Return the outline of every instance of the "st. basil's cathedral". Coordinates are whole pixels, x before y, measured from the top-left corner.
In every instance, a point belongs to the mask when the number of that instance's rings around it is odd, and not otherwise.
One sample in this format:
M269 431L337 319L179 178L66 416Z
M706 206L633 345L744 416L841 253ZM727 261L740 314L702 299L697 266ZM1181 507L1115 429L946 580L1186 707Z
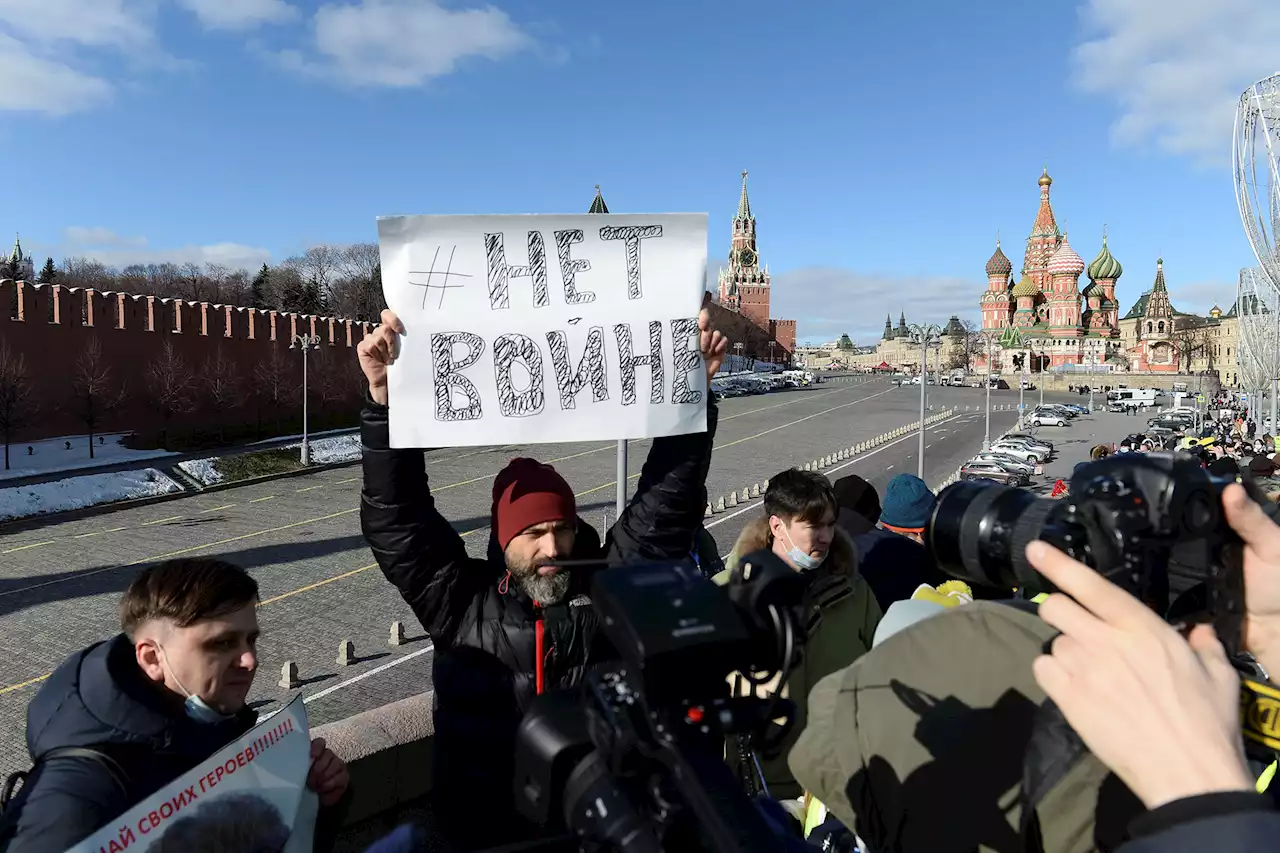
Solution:
M1158 262L1155 283L1144 301L1142 322L1137 324L1137 341L1122 340L1116 285L1124 270L1109 249L1105 233L1099 253L1087 267L1057 223L1050 201L1051 178L1046 169L1039 178L1040 204L1026 247L1019 280L1014 282L1010 260L998 244L985 269L989 286L981 298L982 330L1004 330L999 341L1004 350L1029 348L1044 356L1047 368L1065 365L1101 365L1109 361L1125 361L1134 371L1177 371L1178 365L1172 341L1174 315L1165 285L1162 262ZM1087 273L1089 282L1082 290L1079 285L1081 275Z

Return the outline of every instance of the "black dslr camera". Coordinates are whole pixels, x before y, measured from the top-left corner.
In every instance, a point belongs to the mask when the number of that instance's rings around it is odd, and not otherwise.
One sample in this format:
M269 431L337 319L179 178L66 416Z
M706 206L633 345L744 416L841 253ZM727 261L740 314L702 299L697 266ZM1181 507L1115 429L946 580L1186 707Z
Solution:
M748 555L724 591L685 561L600 570L593 578L591 597L603 627L621 659L591 671L581 689L548 693L536 697L517 733L515 791L518 811L550 831L571 833L574 844L595 850L782 850L782 846L723 759L726 736L767 730L771 721L795 713L791 700L730 697L727 678L734 672L748 673L759 684L797 663L803 630L797 614L804 592L803 578L768 551Z
M1094 569L1165 616L1169 607L1169 561L1203 580L1208 604L1196 615L1211 622L1229 654L1239 653L1244 609L1242 542L1226 523L1221 506L1222 490L1236 479L1214 478L1193 457L1177 453L1118 454L1082 466L1070 481L1069 496L1060 500L1038 498L1027 491L966 480L943 489L924 535L928 549L943 571L981 585L1034 594L1052 591L1048 583L1025 559L1026 544L1041 538Z

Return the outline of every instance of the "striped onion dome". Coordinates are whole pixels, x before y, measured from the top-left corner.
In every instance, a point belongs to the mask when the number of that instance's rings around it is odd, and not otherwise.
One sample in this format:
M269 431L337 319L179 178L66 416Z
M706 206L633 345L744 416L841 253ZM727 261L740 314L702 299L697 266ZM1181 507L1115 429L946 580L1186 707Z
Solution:
M1048 271L1050 275L1059 275L1063 274L1077 276L1084 272L1085 268L1084 262L1070 246L1065 235L1061 243L1048 264Z
M1123 270L1121 265L1109 251L1106 238L1104 235L1102 249L1097 256L1088 266L1088 277L1094 280L1117 280L1122 274Z

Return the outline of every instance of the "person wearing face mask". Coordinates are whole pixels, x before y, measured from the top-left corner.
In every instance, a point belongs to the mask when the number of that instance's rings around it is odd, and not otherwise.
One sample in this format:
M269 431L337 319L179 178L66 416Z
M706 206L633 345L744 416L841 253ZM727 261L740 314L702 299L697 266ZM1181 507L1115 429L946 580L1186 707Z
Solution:
M809 688L824 676L847 666L870 649L882 614L873 592L859 572L855 547L846 533L837 527L838 505L836 494L829 480L820 473L790 469L770 478L764 501L764 513L744 527L726 563L729 567L712 579L725 586L746 555L767 548L804 577L808 586L802 622L808 626L801 662L790 674L785 692L797 705L797 719L778 756L772 759L760 758L761 770L771 796L781 799L797 798L803 793L786 763L786 753L805 725ZM772 685L764 685L759 692L766 696ZM730 751L731 763L738 758Z
M198 558L163 562L141 572L119 601L122 633L72 655L50 675L27 708L27 743L33 764L0 819L0 849L6 853L60 853L113 821L139 802L201 763L256 725L256 713L245 704L258 664L257 582L241 568L216 559ZM346 791L348 773L342 762L317 738L312 744L312 766L307 782L325 807L336 805Z

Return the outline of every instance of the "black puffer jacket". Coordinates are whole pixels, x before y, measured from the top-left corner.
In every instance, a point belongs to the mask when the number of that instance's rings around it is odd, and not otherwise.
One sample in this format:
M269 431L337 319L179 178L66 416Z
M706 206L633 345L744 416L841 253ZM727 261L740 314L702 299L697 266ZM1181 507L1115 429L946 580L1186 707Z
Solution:
M0 849L8 853L60 853L119 817L131 807L191 769L252 728L257 714L247 709L233 719L214 725L195 722L186 716L180 700L174 700L149 682L138 668L132 643L123 634L74 654L54 671L27 708L27 743L34 767L0 823ZM114 775L107 764L90 757L44 759L53 749L85 746L111 757L124 773Z
M386 408L366 400L362 423L364 482L361 511L363 532L384 575L396 585L434 642L436 815L450 836L476 847L496 844L531 833L512 817L512 778L515 729L535 690L535 611L531 602L506 577L505 560L491 533L487 560L469 557L462 537L437 510L429 489L422 450L390 450ZM708 432L655 439L629 506L601 543L597 533L581 520L572 560L606 559L612 564L688 558L707 503L705 484L718 413L713 402L708 411ZM564 604L543 610L546 657L544 668L547 690L579 683L586 666L609 655L588 599L589 573L579 570Z

